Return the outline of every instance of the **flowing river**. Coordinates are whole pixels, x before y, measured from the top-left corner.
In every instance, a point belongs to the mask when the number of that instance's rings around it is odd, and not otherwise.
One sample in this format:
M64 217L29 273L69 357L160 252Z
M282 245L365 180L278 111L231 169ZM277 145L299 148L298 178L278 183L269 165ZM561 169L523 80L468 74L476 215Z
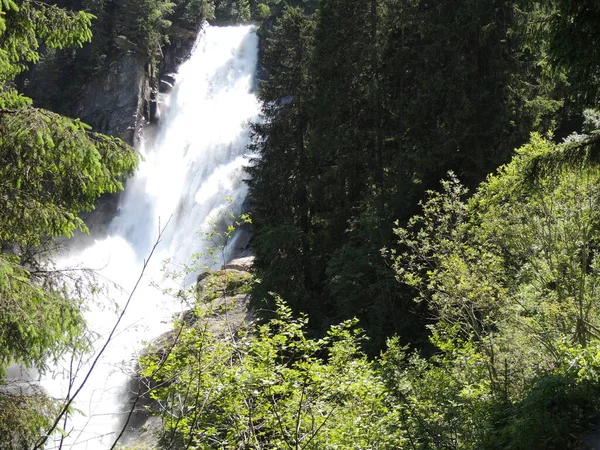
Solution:
M206 25L200 34L190 57L179 69L173 89L164 100L159 123L155 130L148 130L138 150L145 157L137 173L127 184L117 216L111 222L107 236L64 261L64 265L95 268L109 286L97 296L86 316L90 328L97 336L94 353L85 361L64 361L44 377L42 383L52 396L65 397L81 385L93 361L105 342L147 262L144 274L115 333L74 403L78 412L66 423L59 424L67 434L62 443L59 437L49 442L47 448L103 450L113 446L123 414L126 385L139 353L147 342L169 329L170 318L184 307L174 297L163 293L163 289L177 290L193 280L193 274L184 282L165 279L163 272L164 261L170 261L169 267L181 267L190 261L191 255L207 253L213 243L202 235L227 222L229 216L240 212L247 193L244 168L249 163L247 145L250 139L250 123L257 120L260 108L254 92L258 42L254 26L213 27ZM220 260L206 262L207 265L220 266L228 254L220 254ZM148 256L158 240L159 230L164 230L150 261Z

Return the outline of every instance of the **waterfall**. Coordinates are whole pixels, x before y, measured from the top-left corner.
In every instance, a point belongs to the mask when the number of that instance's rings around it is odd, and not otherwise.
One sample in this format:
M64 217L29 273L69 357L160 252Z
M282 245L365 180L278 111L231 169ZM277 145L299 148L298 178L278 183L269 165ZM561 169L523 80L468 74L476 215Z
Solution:
M111 281L103 296L90 305L86 317L89 327L97 337L94 345L96 354L102 346L129 296L157 239L159 230L167 226L118 329L75 403L75 408L81 412L67 422L63 448L98 450L111 447L117 434L123 407L124 390L135 360L144 344L168 330L171 317L183 307L156 287L178 289L183 286L172 280L165 280L161 268L163 260L178 267L189 262L191 255L206 252L209 245L199 232L208 231L226 215L239 213L247 192L243 167L248 164L249 125L258 118L259 104L253 91L258 42L254 26L211 27L206 25L200 34L190 57L178 70L173 89L164 100L159 124L142 138L138 149L144 159L135 175L127 184L117 216L112 220L105 238L63 261L65 267L75 265L97 269L102 279ZM72 366L71 361L63 361L41 381L44 386L54 397L66 397ZM81 383L95 354L81 364L73 383L75 388ZM58 448L60 438L55 438L47 448Z

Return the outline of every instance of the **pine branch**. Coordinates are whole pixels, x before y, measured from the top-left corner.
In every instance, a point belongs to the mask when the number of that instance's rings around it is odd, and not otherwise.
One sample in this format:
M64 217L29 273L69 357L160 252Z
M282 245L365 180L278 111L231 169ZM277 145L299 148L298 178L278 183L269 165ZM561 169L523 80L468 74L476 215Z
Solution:
M525 180L531 182L547 175L563 167L582 165L600 165L600 149L597 145L600 141L600 133L596 133L587 136L583 139L577 142L573 142L562 144L555 146L555 151L545 153L532 157L525 167L524 175Z

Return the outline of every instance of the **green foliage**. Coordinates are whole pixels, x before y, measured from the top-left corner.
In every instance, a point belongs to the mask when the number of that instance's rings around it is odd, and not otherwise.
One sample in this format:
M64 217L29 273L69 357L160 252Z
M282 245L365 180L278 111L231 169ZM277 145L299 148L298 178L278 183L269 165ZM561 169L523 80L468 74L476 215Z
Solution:
M535 375L519 394L506 398L505 391L512 389L508 375L501 393L496 392L490 378L485 355L468 343L458 347L452 344L442 345L444 353L426 360L414 354L408 355L395 338L389 342L389 347L379 363L380 373L385 382L388 401L398 415L397 425L405 429L410 443L406 448L417 449L550 449L580 448L582 434L599 412L599 391L597 383L590 383L591 379L576 374L581 368L575 355L586 354L584 366L597 367L597 356L589 357L597 352L596 342L592 353L568 346L570 355L564 354L564 365Z
M184 11L182 17L183 21L191 27L196 29L202 20L210 20L214 18L214 5L212 0L190 0L182 2ZM178 4L178 10L181 6L181 3Z
M222 270L212 272L198 283L198 290L201 301L208 302L223 296L229 296L245 294L249 293L251 286L251 276L247 273L234 270Z
M261 4L258 4L256 9L255 16L257 19L262 20L266 19L271 15L271 11L268 5L264 3L259 3Z
M262 111L266 123L254 125L255 140L252 147L260 155L247 170L252 178L249 185L253 193L253 217L259 217L259 222L254 221L257 256L255 266L264 285L257 285L256 299L262 303L268 291L274 290L284 296L295 309L300 305L296 301L312 288L310 280L312 265L308 236L309 230L309 181L308 153L306 141L309 113L308 106L309 96L307 92L311 83L308 68L312 59L314 23L313 18L305 15L300 8L285 7L265 41L269 43L263 58L264 69L269 79L261 83L259 88L264 101ZM264 308L264 304L257 304L258 308Z
M30 102L18 94L11 83L15 77L26 69L28 63L36 63L40 60L39 48L41 40L49 48L62 48L70 46L81 46L91 39L90 25L93 16L85 12L72 12L47 3L24 0L13 1L7 0L0 5L0 109L26 106Z
M511 443L509 448L522 450L529 449L553 449L578 448L581 444L580 440L583 432L596 416L598 412L599 393L597 387L587 384L577 383L573 378L556 375L550 375L538 379L522 400L509 409L510 416L504 428L500 430L495 440L491 443L490 448L503 448L502 443Z
M64 235L70 238L75 230L87 230L77 214L92 209L99 196L107 192L116 192L122 189L122 180L136 168L138 155L120 140L91 132L88 126L75 119L66 118L51 112L30 107L30 100L17 94L12 87L13 78L25 68L25 64L38 62L40 41L50 48L79 45L89 40L91 15L83 12L72 12L40 2L3 2L3 13L0 18L0 176L0 246L4 253L0 257L0 288L2 292L0 347L0 363L2 368L13 360L29 365L43 366L47 356L56 356L67 348L83 327L78 300L69 298L59 274L47 270L39 255L49 248L49 239Z
M599 318L594 298L599 279L596 258L598 250L597 232L599 224L595 206L599 198L598 170L581 166L548 175L540 180L533 193L529 195L524 207L513 206L510 212L503 207L499 210L490 209L491 214L504 213L505 220L498 224L497 230L504 228L504 232L498 235L501 244L509 248L508 258L516 267L510 269L527 288L518 289L517 294L523 306L537 323L528 325L549 337L554 329L584 345L596 334L593 330ZM545 148L543 142L537 141L538 149L526 149L521 158L526 161L530 156L529 152ZM512 170L521 172L518 162L515 167L507 167L507 182ZM520 221L527 221L521 226L507 228L506 224ZM490 184L493 195L498 195L497 186L501 190L508 188Z
M165 347L147 355L142 364L165 425L162 442L165 448L408 448L417 449L568 448L578 445L578 434L598 412L599 248L598 114L590 109L583 114L587 135L571 137L561 146L534 134L507 165L476 189L478 183L534 131L546 132L561 120L562 97L568 97L566 112L575 105L598 106L597 7L590 2L468 1L322 0L317 14L314 1L221 0L214 4L218 22L263 20L263 122L256 124L253 148L260 156L249 169L254 207L256 271L261 281L253 284L253 305L268 319L253 331L213 326L226 296L248 291L248 278L228 271L208 276L199 289L184 294L194 298L193 321L178 322ZM78 300L62 291L61 280L41 271L36 248L52 237L85 228L76 214L90 209L99 194L118 190L137 159L121 142L90 133L83 124L36 108L13 88L13 78L29 64L40 60L38 39L53 49L89 41L90 14L69 12L43 3L7 0L0 7L0 244L13 253L0 256L0 297L7 300L0 310L0 364L15 359L39 367L47 355L58 356L82 329ZM118 52L136 51L151 59L159 53L172 17L183 17L190 26L213 12L210 3L149 0L141 2L85 2L101 39L91 51L86 75L107 66ZM426 315L434 354L427 359L393 341L379 360L369 361L361 349L378 350L387 336L400 331L403 341L417 346L425 321L414 312ZM442 183L442 193L428 191L452 168L475 194L472 198L454 175ZM358 316L373 339L366 345L351 319L335 327L330 323ZM212 234L221 253L231 229ZM422 192L428 192L420 215L409 219ZM18 410L22 402L0 396L9 411ZM34 433L44 417L24 415ZM82 54L69 51L60 55L72 65ZM271 290L282 294L290 306L267 294ZM392 268L379 256L383 246ZM396 218L395 239L389 224Z
M178 339L166 357L161 353L145 358L142 372L158 384L152 395L157 400L165 426L162 442L165 447L194 445L198 448L244 447L249 448L302 448L311 449L356 448L399 448L405 442L400 431L393 432L386 409L381 401L384 391L373 365L359 350L360 332L356 330L354 321L348 321L330 329L326 337L318 340L310 339L305 335L306 317L294 318L289 307L278 299L276 318L258 327L255 334L240 333L216 339L204 321L200 320L193 327L177 330Z
M50 418L57 414L59 409L55 401L42 394L31 393L25 394L19 392L19 387L9 386L2 387L6 389L15 389L14 393L0 393L0 441L3 449L27 450L33 448L39 437L39 430L47 429L50 424Z
M0 2L0 369L0 423L1 447L8 449L32 448L39 440L41 430L49 428L60 408L57 402L30 386L30 392L21 392L21 387L5 383L5 369L11 362L43 370L49 362L58 359L67 352L85 351L83 309L83 295L88 281L82 273L57 270L52 264L51 255L56 246L53 239L63 236L71 237L76 230L87 231L78 214L92 210L97 199L103 194L123 190L122 182L137 166L138 156L131 148L118 139L91 132L90 127L75 119L67 118L46 110L31 107L32 101L15 90L15 77L40 59L39 47L58 49L70 46L81 46L90 40L92 15L86 12L75 12L39 1L8 1Z
M254 21L263 22L268 29L273 24L273 20L282 16L286 8L299 8L305 10L315 11L318 1L316 0L215 0L215 19L217 23L236 23Z
M510 404L500 404L492 411L495 430L486 448L547 449L578 448L582 447L581 438L589 425L597 416L600 409L600 392L598 388L598 340L584 348L563 342L557 344L560 354L560 364L532 379L524 396L517 401Z
M391 250L398 279L416 289L418 301L426 304L435 321L431 326L433 344L442 352L443 360L435 355L418 378L441 377L417 389L417 395L440 395L459 407L456 413L440 412L443 420L434 426L434 434L442 439L456 438L456 448L570 448L577 444L582 431L598 413L597 348L600 313L595 302L599 279L597 265L599 223L596 206L600 200L600 174L597 167L579 158L568 164L550 164L572 144L556 145L534 134L529 143L518 150L513 160L482 184L469 202L462 200L466 192L454 176L443 182L443 193L430 192L421 214L395 230L401 244L398 251ZM472 390L471 381L480 387L479 398L470 405L463 403L463 394ZM456 384L455 390L439 392L448 373ZM532 164L541 164L546 170L530 172ZM457 413L461 426L452 426L452 419ZM434 392L427 394L426 386L435 384ZM576 148L585 154L586 150L583 144ZM423 416L435 414L427 408ZM473 379L463 379L467 371ZM472 434L464 426L479 431ZM433 404L444 405L438 398Z
M122 36L136 46L142 54L151 60L160 54L161 48L165 41L165 30L171 25L171 21L166 18L174 11L176 4L167 0L123 0L118 2L115 12L112 33L115 38Z
M19 264L19 257L0 254L0 341L2 345L0 351L0 376L3 376L4 368L12 362L17 361L29 367L33 366L42 369L50 358L56 358L65 352L80 346L76 342L78 336L82 334L84 324L78 299L71 298L64 286L51 286L52 281L56 284L61 280L57 275L52 279L48 276L44 281L41 277L37 277Z
M553 0L549 2L525 1L525 6L539 13L540 19L532 24L530 31L533 38L544 44L552 71L564 73L573 87L571 91L571 96L579 106L597 106L600 96L600 72L598 46L600 39L600 34L596 25L600 17L600 7L596 1L582 1L574 2L567 0Z
M241 23L250 21L252 17L250 3L248 0L215 0L215 18L218 23Z
M301 309L306 293L306 289L304 279L305 275L303 261L305 261L303 254L300 252L302 235L300 231L291 225L281 224L280 226L268 227L261 227L255 238L256 244L256 251L255 270L258 270L260 281L254 286L252 303L254 308L262 312L268 312L273 308L268 296L271 286L276 286L287 295L290 305L296 309Z
M409 300L410 291L393 283L394 274L379 256L378 249L395 247L391 223L398 218L403 226L416 209L418 199L451 169L473 189L491 170L508 161L513 148L525 142L530 132L550 130L562 103L556 89L565 87L563 78L544 69L544 45L533 45L524 31L536 14L509 1L479 2L373 0L361 2L346 0L321 0L317 12L305 1L294 7L269 4L271 16L262 27L264 81L260 84L264 121L256 126L253 148L260 156L250 169L256 236L256 270L263 283L255 288L259 300L270 290L280 293L296 311L308 312L315 327L325 330L332 320L358 316L372 338L374 348L384 348L385 336L391 333L409 334L417 342L425 320ZM262 239L268 234L278 239ZM294 274L286 279L278 274Z
M447 349L447 353L435 356L428 360L422 358L415 354L406 355L406 349L400 346L397 339L393 339L388 342L388 349L382 357L380 363L381 376L385 381L390 403L399 414L398 426L405 428L410 440L409 449L440 449L449 448L456 449L481 448L491 430L490 411L495 402L487 374L487 368L484 358L468 345L461 348Z
M307 337L308 316L293 317L292 309L275 296L275 316L252 331L242 328L219 337L212 331L205 302L199 302L193 312L198 320L190 327L178 326L172 350L155 352L144 364L166 428L162 437L164 446L285 448L536 449L577 448L585 430L600 412L600 336L600 311L595 300L600 278L597 266L599 219L596 206L600 201L600 171L585 158L573 158L569 164L553 162L566 150L586 154L594 144L587 140L559 145L533 134L529 143L519 149L512 161L486 180L467 201L467 191L451 172L439 193L431 191L421 205L423 212L395 230L399 245L383 252L391 261L398 280L413 289L415 300L429 312L430 341L435 351L428 359L400 344L400 338L391 339L380 358L369 361L360 349L364 345L352 319L332 328L322 339ZM360 309L354 298L386 297L362 279L373 273L355 241L335 251L330 264L330 289L343 309ZM301 257L293 252L301 248L301 230L280 225L259 238L273 238L257 246L285 263L287 276L302 274ZM298 240L286 241L284 237L296 234Z
M47 111L31 108L0 111L0 200L0 243L12 242L24 247L40 245L45 236L72 236L74 231L87 229L77 214L93 209L95 200L103 193L122 190L122 180L133 172L139 158L131 148L118 139L90 132L89 127L77 120L69 119Z
M538 48L524 50L522 26L531 20L530 16L516 9L515 2L505 1L481 2L477 1L457 2L448 1L432 3L418 2L390 2L390 23L392 36L386 49L386 82L395 87L389 106L395 121L402 131L396 138L403 162L424 185L420 189L432 188L447 170L453 170L471 187L482 181L489 171L508 160L513 149L525 142L531 131L546 131L548 115L555 113L562 103L553 99L554 79L543 78L537 63L543 56ZM392 70L399 66L407 68L402 71Z

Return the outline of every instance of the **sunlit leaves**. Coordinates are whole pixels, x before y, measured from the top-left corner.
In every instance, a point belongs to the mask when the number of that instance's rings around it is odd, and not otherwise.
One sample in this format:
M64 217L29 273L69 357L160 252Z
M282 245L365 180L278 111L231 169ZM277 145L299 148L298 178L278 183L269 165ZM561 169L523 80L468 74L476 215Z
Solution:
M51 48L63 48L69 46L79 46L91 40L91 34L90 27L93 16L89 13L68 11L55 5L48 4L43 2L23 0L3 0L0 7L0 107L9 108L22 106L22 102L17 101L9 84L15 76L27 68L27 63L38 63L40 42Z
M30 392L27 386L16 384L5 386L5 390L12 391L12 395L0 395L0 432L3 448L10 449L21 449L30 448L29 444L36 441L39 436L39 430L45 428L49 425L49 419L58 412L58 406L54 400L43 394L35 386L29 386Z
M138 154L120 140L90 132L90 127L78 120L64 117L48 111L31 107L32 101L15 90L14 77L38 61L40 47L57 48L82 45L91 39L91 13L70 11L41 1L15 0L0 0L0 249L0 397L0 447L10 449L32 448L42 428L47 428L56 411L55 402L40 391L22 392L4 379L5 368L12 363L43 370L51 360L57 360L67 352L82 352L87 346L82 338L85 328L82 312L81 284L86 284L81 273L56 270L48 259L55 246L52 240L60 236L71 237L76 230L87 230L79 214L93 209L95 201L104 193L117 192L123 188L122 181L134 171L138 161Z
M383 385L372 365L358 349L361 333L355 328L355 321L349 321L333 327L324 339L311 339L306 334L307 317L295 318L287 304L277 298L277 317L258 327L254 333L217 338L211 332L202 316L192 327L176 331L178 340L166 358L159 353L144 360L143 373L159 385L153 392L166 428L162 438L165 446L190 443L200 448L238 447L253 448L303 448L310 449L343 448L381 448L383 442L403 442L399 435L390 432L387 412L382 403Z
M496 391L508 379L513 380L503 395L518 394L524 387L524 380L531 378L540 368L560 359L557 345L562 339L584 346L598 337L596 330L600 324L600 311L597 305L600 277L598 270L598 232L600 225L597 205L600 201L600 175L597 168L580 159L567 164L556 163L570 144L556 145L534 134L528 144L519 149L512 161L483 183L468 204L460 199L465 190L453 178L443 183L444 193L431 193L423 205L423 215L412 218L407 227L395 229L401 248L393 255L399 280L417 289L417 299L427 304L436 322L432 327L434 344L446 354L470 345L487 358L491 388ZM531 170L532 164L544 164L544 170Z
M72 299L61 289L51 290L32 277L31 273L21 266L16 256L0 255L0 344L0 378L4 368L13 361L18 361L27 366L41 368L45 366L48 357L56 357L66 350L74 348L76 337L82 332L84 325L78 301Z
M165 42L166 37L165 31L171 24L168 18L174 10L176 4L167 0L127 0L116 4L117 12L111 32L116 37L120 36L125 37L136 46L139 52L153 61L161 53L161 47Z
M88 126L77 120L68 119L47 111L29 108L0 112L0 196L2 200L0 207L0 241L34 245L39 245L41 237L47 235L58 236L63 234L69 236L77 229L85 229L83 222L76 216L79 212L92 210L96 199L104 192L116 192L122 188L122 180L133 171L137 163L137 155L125 144L117 139L88 132Z

